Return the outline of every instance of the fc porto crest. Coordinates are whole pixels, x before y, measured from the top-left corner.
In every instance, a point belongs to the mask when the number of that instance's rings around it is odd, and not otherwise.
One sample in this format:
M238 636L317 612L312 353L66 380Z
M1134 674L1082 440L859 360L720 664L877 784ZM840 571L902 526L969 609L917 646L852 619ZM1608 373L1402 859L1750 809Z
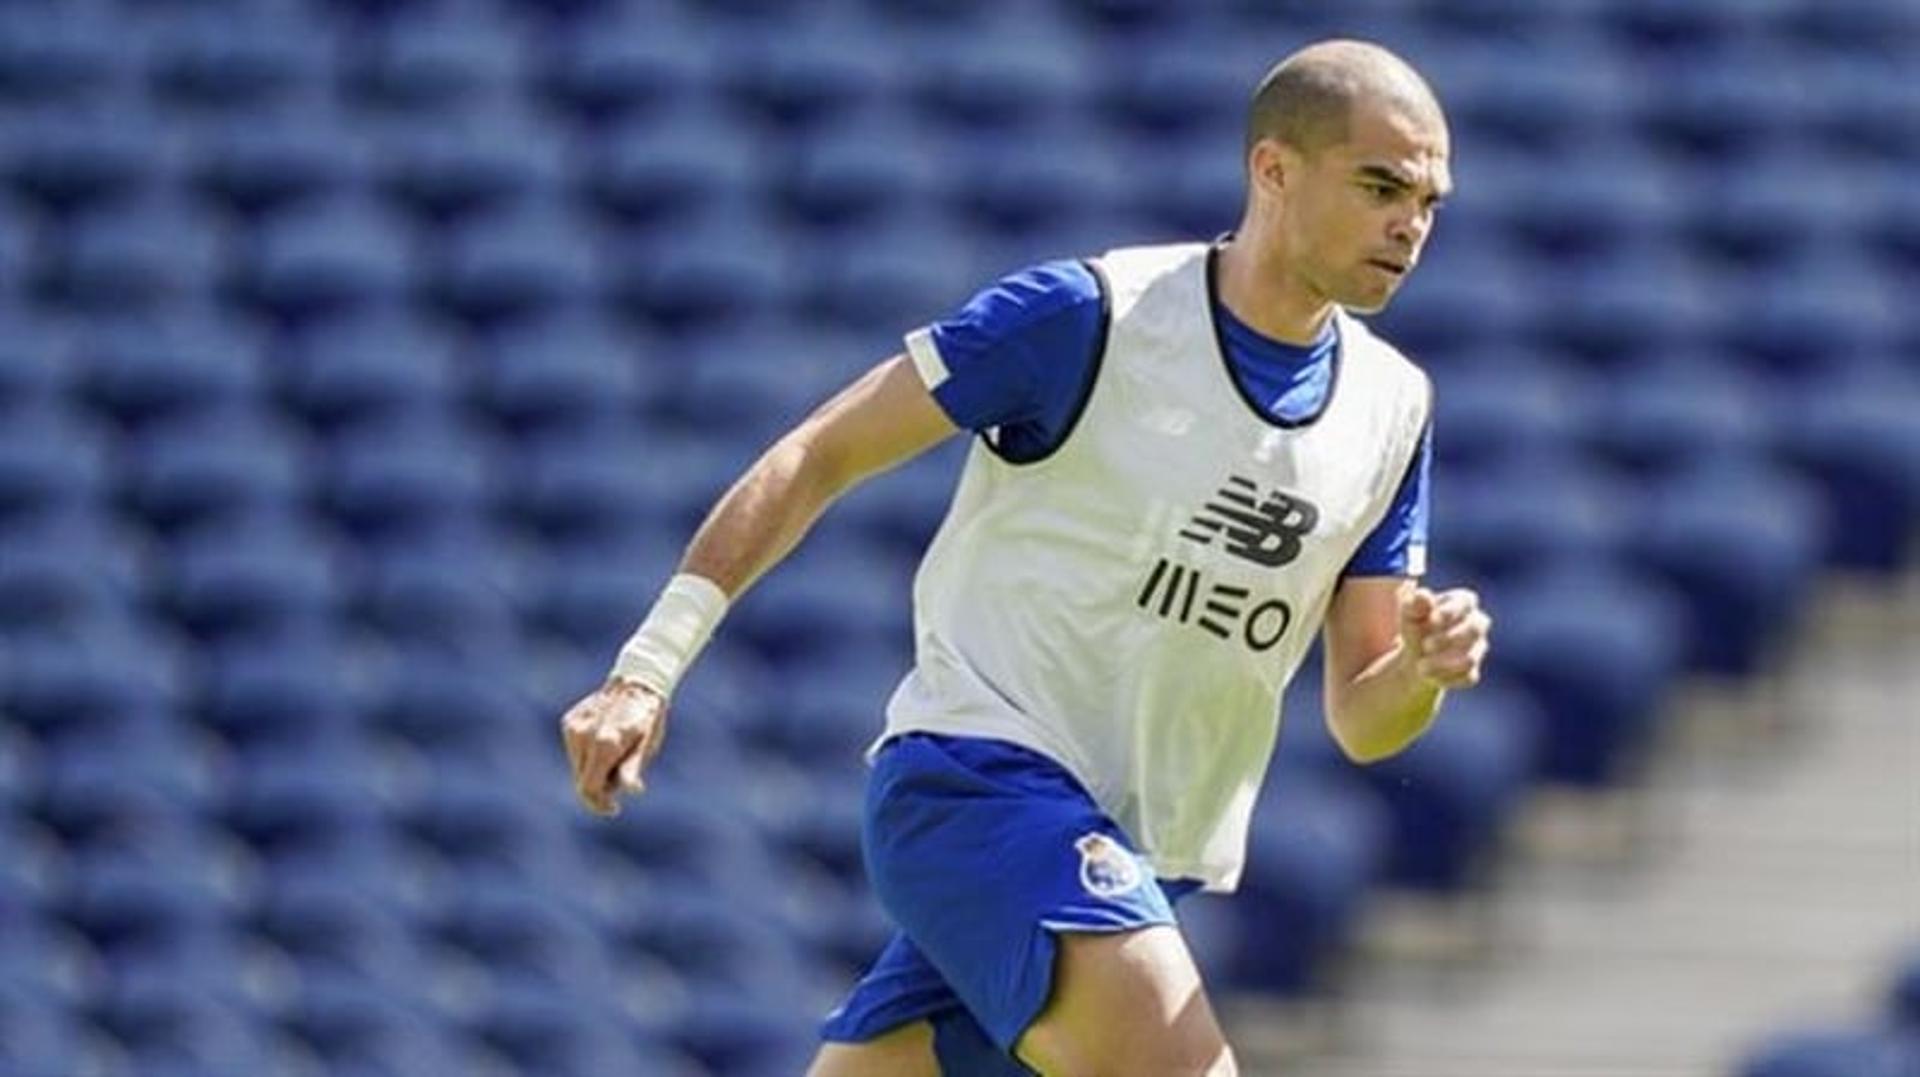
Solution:
M1091 832L1075 840L1075 847L1081 857L1079 877L1082 886L1089 894L1099 897L1111 897L1126 893L1139 887L1144 879L1139 863L1130 851L1106 834Z

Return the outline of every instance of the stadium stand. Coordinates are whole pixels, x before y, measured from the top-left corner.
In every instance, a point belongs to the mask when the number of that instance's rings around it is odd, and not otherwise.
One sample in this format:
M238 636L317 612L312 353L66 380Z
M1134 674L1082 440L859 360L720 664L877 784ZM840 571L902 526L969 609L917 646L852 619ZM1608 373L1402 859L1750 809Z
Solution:
M1364 2L1083 0L17 0L0 13L0 1072L30 1074L349 1072L791 1076L809 1054L814 1024L886 935L858 859L859 754L909 657L908 582L952 486L951 447L857 494L741 606L687 688L649 796L613 823L586 820L568 797L553 718L599 675L711 501L769 438L989 276L1028 261L1231 227L1242 99L1267 62L1325 32L1377 37L1427 69L1453 116L1461 182L1422 272L1379 323L1432 371L1437 390L1436 578L1476 584L1499 619L1498 670L1410 753L1366 770L1344 763L1319 726L1316 682L1301 682L1258 815L1244 897L1194 917L1200 955L1225 991L1324 996L1372 900L1388 892L1448 900L1490 887L1530 789L1619 795L1645 765L1682 677L1762 677L1831 571L1887 577L1910 567L1920 505L1920 306L1903 293L1920 261L1910 175L1920 156L1919 10L1905 0ZM1793 1034L1756 1052L1739 1077L1892 1077L1912 1071L1920 965L1907 964L1888 1029Z

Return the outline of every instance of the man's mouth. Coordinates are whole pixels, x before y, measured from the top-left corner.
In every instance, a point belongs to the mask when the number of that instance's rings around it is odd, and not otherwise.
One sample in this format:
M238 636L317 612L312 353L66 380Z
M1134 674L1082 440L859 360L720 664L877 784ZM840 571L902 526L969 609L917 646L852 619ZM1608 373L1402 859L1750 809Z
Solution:
M1368 259L1368 264L1396 276L1403 276L1410 267L1408 263L1381 258Z

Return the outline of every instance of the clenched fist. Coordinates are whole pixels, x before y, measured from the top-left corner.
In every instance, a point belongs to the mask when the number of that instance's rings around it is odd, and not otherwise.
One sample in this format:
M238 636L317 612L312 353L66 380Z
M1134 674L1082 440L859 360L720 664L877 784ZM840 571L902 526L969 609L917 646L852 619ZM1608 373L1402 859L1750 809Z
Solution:
M643 770L660 751L666 734L667 703L659 694L633 681L614 678L575 704L562 718L562 733L576 790L589 810L607 816L618 814L618 795L625 793L639 794L644 789Z
M1480 607L1477 593L1469 589L1453 589L1437 593L1417 586L1403 595L1400 605L1400 635L1404 653L1413 657L1417 675L1444 689L1469 687L1478 683L1487 652L1491 618Z

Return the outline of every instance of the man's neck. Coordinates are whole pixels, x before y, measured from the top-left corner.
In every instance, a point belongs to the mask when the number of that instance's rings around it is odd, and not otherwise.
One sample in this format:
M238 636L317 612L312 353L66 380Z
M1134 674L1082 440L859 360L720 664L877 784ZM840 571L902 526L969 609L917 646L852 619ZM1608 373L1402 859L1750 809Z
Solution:
M1265 336L1289 344L1305 347L1317 343L1333 311L1333 305L1290 271L1278 255L1235 236L1224 244L1218 256L1216 289L1220 301L1240 321Z

